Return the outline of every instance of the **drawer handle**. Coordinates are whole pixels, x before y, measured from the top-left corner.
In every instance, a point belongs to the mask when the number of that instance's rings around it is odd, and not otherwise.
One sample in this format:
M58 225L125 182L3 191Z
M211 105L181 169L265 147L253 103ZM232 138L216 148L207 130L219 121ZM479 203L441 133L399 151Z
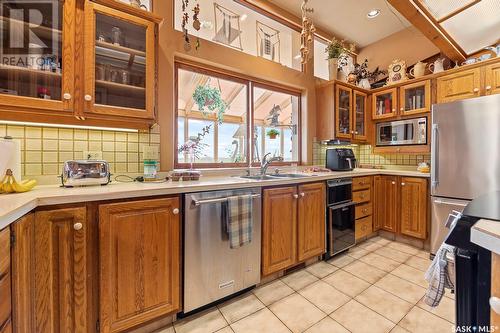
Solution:
M299 195L297 194L293 194L293 197L294 199L298 199Z
M303 192L299 194L301 195L299 196L304 197L305 195L305 193Z
M403 182L402 181L401 186L405 186L405 183Z
M179 214L179 209L178 208L174 208L172 212L173 212L174 216L175 215Z
M79 222L77 224L76 222L73 226L74 230L78 231L82 229L83 228L83 224Z
M394 185L397 183L394 181L391 182L393 186Z
M492 90L490 89L493 88L489 85L485 87L486 91Z
M366 214L368 211L365 207L362 211L362 212Z
M474 92L476 93L479 92L479 88L474 88L473 91Z

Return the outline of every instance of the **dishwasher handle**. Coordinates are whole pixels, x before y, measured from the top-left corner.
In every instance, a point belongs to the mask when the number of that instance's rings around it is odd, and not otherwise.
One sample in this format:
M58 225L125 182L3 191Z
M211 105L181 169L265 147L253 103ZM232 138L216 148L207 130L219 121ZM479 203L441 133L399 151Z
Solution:
M192 200L192 204L195 206L199 206L205 204L220 203L227 202L228 198L229 197L222 197L220 198L208 199L198 200L193 198ZM251 196L254 200L254 198L258 198L262 195L258 194L252 194Z

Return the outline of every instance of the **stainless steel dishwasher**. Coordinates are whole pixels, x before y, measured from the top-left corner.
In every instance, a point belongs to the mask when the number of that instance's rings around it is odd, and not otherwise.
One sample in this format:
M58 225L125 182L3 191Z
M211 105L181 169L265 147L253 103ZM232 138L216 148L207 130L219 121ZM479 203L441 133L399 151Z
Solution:
M185 223L184 228L184 313L187 313L225 297L260 283L261 241L261 188L252 188L248 189L217 191L186 194L184 200ZM231 249L227 233L223 224L222 215L223 203L227 201L227 197L252 193L253 197L252 217L253 221L252 242L236 249Z

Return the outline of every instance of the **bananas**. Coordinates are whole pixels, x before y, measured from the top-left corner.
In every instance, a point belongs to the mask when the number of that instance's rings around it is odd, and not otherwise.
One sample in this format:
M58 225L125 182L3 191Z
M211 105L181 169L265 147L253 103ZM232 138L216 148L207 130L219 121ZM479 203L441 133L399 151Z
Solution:
M29 191L37 184L36 180L26 180L19 182L17 182L13 175L12 170L8 169L4 177L0 183L0 193L21 193Z

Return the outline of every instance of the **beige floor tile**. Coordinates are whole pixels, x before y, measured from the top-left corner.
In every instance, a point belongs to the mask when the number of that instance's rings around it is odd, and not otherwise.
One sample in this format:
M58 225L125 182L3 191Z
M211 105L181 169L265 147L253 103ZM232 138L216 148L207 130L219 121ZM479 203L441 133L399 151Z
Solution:
M352 257L356 259L358 259L363 256L368 254L370 252L358 246L355 247L351 248L347 253L347 255Z
M356 260L356 259L346 254L340 254L342 255L338 255L329 260L328 263L333 265L339 268L341 268L347 265Z
M430 252L423 250L419 250L417 254L416 255L416 256L424 259L428 259L429 261L430 257Z
M438 316L452 323L455 323L455 302L451 298L443 297L440 302L440 303L437 307L433 308L429 306L421 299L416 305L421 308Z
M425 293L426 289L391 274L388 274L383 278L376 283L375 284L376 286L389 292L396 296L401 298L413 304L415 304L422 298Z
M397 250L411 255L415 255L419 253L420 249L418 249L414 247L413 246L398 242L391 242L388 246L393 248Z
M370 285L369 283L343 270L339 270L323 279L323 281L347 295L353 297L357 296L360 293L369 287Z
M321 279L332 273L338 269L338 267L334 266L323 261L314 264L307 267L306 270L308 272Z
M407 280L411 282L419 285L425 288L427 288L429 283L425 280L424 276L424 272L421 271L413 267L409 266L405 264L402 264L391 272L391 274L395 275L403 279Z
M391 331L390 333L408 333L410 332L405 329L399 326L395 326Z
M389 332L396 325L365 306L354 300L352 300L331 314L331 318L335 320L350 331L354 333L382 333Z
M247 316L265 307L265 306L254 294L250 293L229 301L219 306L220 311L228 323L230 324L237 321L242 318Z
M400 265L401 264L393 260L379 255L374 253L371 253L359 259L359 260L376 267L384 271L389 272L391 271Z
M369 265L361 261L356 261L344 267L343 269L348 272L368 282L373 284L387 274L387 272L381 270L371 265Z
M295 333L302 332L315 324L325 317L326 315L315 306L300 295L295 293L271 305L269 308L291 331Z
M232 329L235 333L254 333L258 332L265 333L263 332L284 333L290 333L290 330L271 312L267 307L230 325Z
M453 300L455 300L455 295L453 292L452 294L450 290L445 290L445 296Z
M368 241L381 245L385 246L386 245L392 242L392 241L387 239L380 236L378 236L368 239Z
M414 307L400 322L398 325L406 329L411 332L416 333L427 333L448 332L452 332L453 325L449 322L430 313L418 307Z
M283 277L281 280L290 287L296 291L301 289L317 281L319 279L305 270L301 270L299 271L298 271Z
M427 271L428 267L430 266L431 262L429 259L425 259L415 256L411 257L405 262L405 264L415 268L424 272Z
M371 242L365 242L361 244L358 246L369 252L375 251L376 250L382 247L383 245L377 243Z
M396 296L375 286L371 286L355 298L359 302L388 319L397 324L410 310L413 306L411 303L407 302Z
M318 281L310 285L299 291L299 295L300 294L316 306L321 310L327 314L331 313L351 299L350 297L342 293L330 285L323 281Z
M401 263L402 263L409 259L411 255L397 250L388 246L385 246L373 252L375 253Z
M228 324L220 312L216 307L211 309L189 317L181 320L174 323L174 326L176 333L210 333L215 332L220 329L226 327Z
M224 328L214 333L234 333L234 331L230 328L232 327L228 326Z
M174 326L168 326L170 327L163 328L154 332L155 333L175 333L175 331L173 327Z
M349 333L349 331L341 325L329 317L327 317L322 320L311 327L304 332L306 333Z
M280 280L276 280L269 283L259 287L252 291L260 300L262 302L267 306L293 293L295 291Z

